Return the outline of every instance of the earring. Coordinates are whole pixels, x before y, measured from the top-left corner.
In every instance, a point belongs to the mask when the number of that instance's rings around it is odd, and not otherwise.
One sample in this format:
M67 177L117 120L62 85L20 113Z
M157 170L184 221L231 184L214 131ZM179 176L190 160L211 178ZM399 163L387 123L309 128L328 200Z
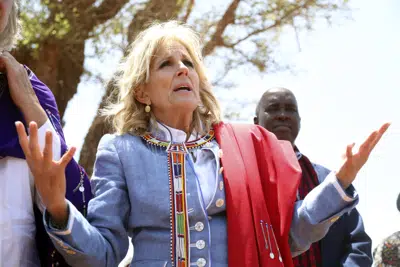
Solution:
M151 109L150 105L146 105L145 110L146 113L148 113L152 110Z

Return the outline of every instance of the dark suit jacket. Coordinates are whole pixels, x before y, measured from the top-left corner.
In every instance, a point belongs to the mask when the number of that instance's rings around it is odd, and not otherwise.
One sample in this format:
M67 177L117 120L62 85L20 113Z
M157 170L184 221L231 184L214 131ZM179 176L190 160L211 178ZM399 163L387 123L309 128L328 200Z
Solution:
M347 267L368 267L372 266L372 241L365 231L362 219L360 215L356 209L353 209L352 211L343 215L331 226L329 231L326 236L322 239L322 253L323 267L338 267L342 266ZM313 164L318 176L319 181L322 182L331 171L321 165Z

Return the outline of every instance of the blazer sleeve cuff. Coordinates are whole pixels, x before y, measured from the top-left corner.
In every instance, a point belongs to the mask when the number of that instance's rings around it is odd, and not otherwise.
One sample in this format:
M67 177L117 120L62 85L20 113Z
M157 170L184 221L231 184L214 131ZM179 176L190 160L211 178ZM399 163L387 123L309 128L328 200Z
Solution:
M351 184L345 191L343 188L340 184L337 177L335 172L331 172L327 177L327 180L334 186L341 197L343 201L350 203L351 202L355 201L355 200L357 197L357 192L353 186Z
M68 221L66 227L63 229L58 229L52 225L50 219L50 215L47 211L47 209L45 210L44 215L44 224L47 232L50 234L58 236L63 236L71 234L72 229L74 220L74 213L73 211L75 210L69 201L67 199L67 205L69 217L68 215Z
M350 211L358 204L359 198L357 193L352 186L345 192L338 182L334 172L331 172L323 182L315 188L305 197L303 205L308 218L309 222L315 225L325 221L333 219L335 221L343 214Z

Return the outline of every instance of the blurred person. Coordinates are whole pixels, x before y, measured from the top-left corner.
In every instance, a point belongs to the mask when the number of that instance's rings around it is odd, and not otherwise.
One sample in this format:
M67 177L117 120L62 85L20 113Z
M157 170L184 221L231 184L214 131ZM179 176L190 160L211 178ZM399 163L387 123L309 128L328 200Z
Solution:
M0 266L9 267L62 266L68 266L60 255L55 249L44 229L41 211L46 208L34 186L34 178L30 172L25 156L19 144L15 121L21 121L25 125L33 121L35 122L35 136L31 139L38 142L39 148L43 149L45 144L45 134L47 129L53 133L52 148L53 159L56 160L67 151L56 103L53 95L49 88L39 80L33 72L26 66L19 63L9 52L14 46L19 38L20 26L18 19L18 0L0 0L0 122L1 126L0 137ZM64 196L76 206L79 211L85 213L87 204L91 197L90 185L84 170L72 159L65 170L65 181L67 185Z
M383 240L375 249L373 254L374 256L374 267L395 267L400 266L400 231L398 231ZM400 193L397 198L397 208L400 212Z

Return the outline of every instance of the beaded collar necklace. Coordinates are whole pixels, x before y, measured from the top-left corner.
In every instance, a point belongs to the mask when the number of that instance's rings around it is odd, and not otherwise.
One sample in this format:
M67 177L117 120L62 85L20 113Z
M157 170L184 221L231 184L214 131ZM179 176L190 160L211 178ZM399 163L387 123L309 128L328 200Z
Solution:
M162 147L166 148L166 151L169 151L171 147L180 146L184 146L186 152L193 149L202 147L203 146L214 139L214 130L211 129L207 134L195 140L183 143L177 143L168 141L160 140L154 137L153 135L149 134L143 135L142 137L146 142L150 144L158 147Z

